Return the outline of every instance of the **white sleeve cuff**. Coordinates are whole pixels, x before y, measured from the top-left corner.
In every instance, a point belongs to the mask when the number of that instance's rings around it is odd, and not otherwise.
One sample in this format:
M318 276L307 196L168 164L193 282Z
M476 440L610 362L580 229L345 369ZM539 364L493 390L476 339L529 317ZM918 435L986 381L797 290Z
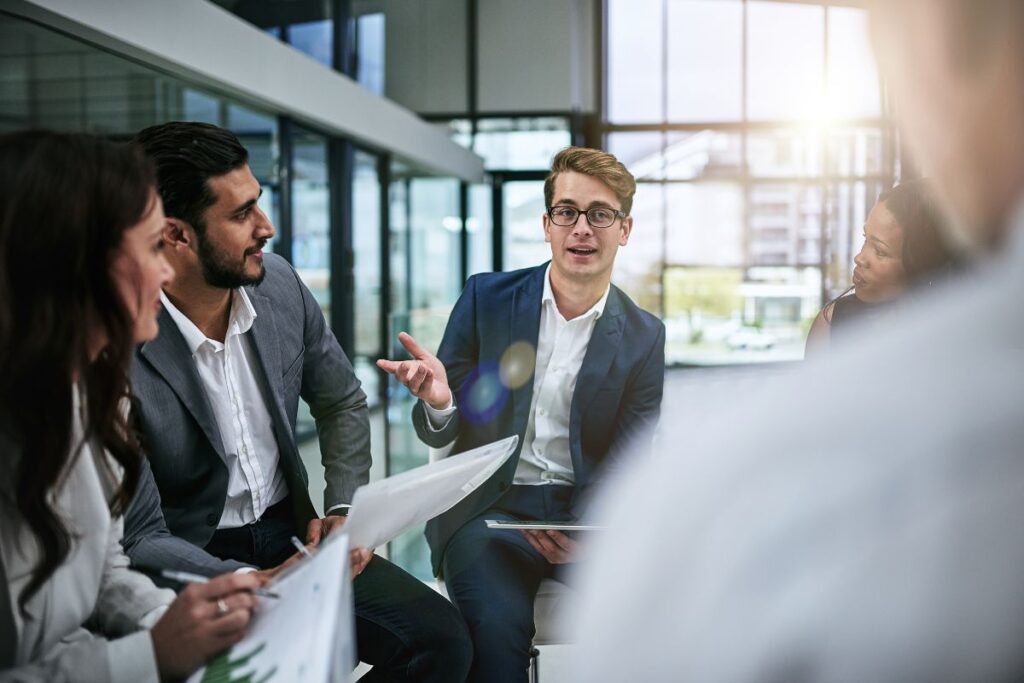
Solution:
M341 503L343 504L337 504L328 508L325 512L325 516L336 510L351 508L350 504Z
M432 407L425 400L423 403L427 417L428 428L435 432L442 431L447 425L456 410L454 403L450 396L448 404L444 409L439 410Z
M139 619L139 626L144 629L151 629L160 619L167 610L170 605L160 605L146 613Z
M160 681L152 638L149 630L143 630L115 640L108 641L107 654L111 683L156 683Z

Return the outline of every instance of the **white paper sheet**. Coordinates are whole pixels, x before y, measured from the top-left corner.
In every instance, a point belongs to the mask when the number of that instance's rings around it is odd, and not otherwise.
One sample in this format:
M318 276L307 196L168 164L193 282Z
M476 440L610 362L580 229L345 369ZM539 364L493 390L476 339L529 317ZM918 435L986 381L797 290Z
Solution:
M483 446L357 488L344 530L349 534L352 548L372 548L380 546L414 525L421 524L447 511L471 493L490 477L508 460L518 444L518 436L514 436Z
M300 561L267 587L279 595L280 599L262 598L246 637L189 678L188 683L225 683L242 680L263 683L306 681L317 683L338 683L350 680L355 663L354 628L348 554L350 545L347 534L337 533L326 538L310 558Z

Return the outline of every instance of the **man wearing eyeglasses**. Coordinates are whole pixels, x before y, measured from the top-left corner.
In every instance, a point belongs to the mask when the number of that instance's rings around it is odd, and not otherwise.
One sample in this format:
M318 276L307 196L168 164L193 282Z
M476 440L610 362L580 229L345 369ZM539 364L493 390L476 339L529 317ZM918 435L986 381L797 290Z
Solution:
M664 374L664 324L637 306L610 282L616 252L628 243L634 223L629 213L637 183L614 156L598 150L570 147L558 153L544 187L547 210L541 222L553 256L548 264L511 272L472 276L452 313L436 358L404 332L399 339L414 359L377 362L419 398L412 414L418 437L431 447L457 453L515 434L519 436L519 449L500 470L456 507L428 523L426 532L435 573L443 573L450 596L465 617L475 648L470 681L525 681L534 629L533 602L542 578L560 578L559 566L577 559L576 539L557 531L519 531L488 529L486 519L569 521L580 520L588 495L608 470L626 462L630 453L644 446L659 416Z

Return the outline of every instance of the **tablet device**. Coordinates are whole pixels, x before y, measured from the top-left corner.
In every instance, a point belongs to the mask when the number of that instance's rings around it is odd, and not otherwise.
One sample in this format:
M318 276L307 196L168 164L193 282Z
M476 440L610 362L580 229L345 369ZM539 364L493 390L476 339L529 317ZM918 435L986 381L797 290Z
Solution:
M489 519L484 521L488 528L501 529L542 530L575 531L590 531L603 530L605 527L593 525L582 524L571 522L539 521L501 520L495 520Z

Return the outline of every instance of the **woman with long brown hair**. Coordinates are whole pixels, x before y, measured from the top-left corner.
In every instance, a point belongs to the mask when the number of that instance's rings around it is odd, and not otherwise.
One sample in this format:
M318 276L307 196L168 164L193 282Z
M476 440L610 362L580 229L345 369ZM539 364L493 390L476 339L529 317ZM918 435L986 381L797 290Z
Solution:
M0 680L140 681L183 677L242 636L256 602L251 592L261 581L252 575L230 575L187 588L178 598L129 569L120 546L121 516L132 496L141 466L139 446L128 421L128 364L134 344L155 337L160 289L174 274L161 252L164 216L149 163L136 150L88 136L25 131L0 137L0 610Z

